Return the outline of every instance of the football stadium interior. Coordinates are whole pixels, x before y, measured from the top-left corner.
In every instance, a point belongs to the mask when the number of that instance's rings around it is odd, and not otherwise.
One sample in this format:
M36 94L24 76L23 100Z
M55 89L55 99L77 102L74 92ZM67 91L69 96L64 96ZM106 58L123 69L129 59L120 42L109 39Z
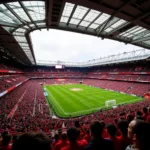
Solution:
M92 121L97 120L97 122L103 126L103 130L100 136L105 139L108 138L112 140L114 145L114 150L124 150L129 145L134 143L130 136L123 137L120 123L127 132L128 124L133 121L150 124L150 28L150 0L29 0L0 0L0 150L20 150L12 146L15 140L10 138L21 136L25 133L33 131L37 133L42 131L51 138L50 149L59 150L72 145L69 136L69 132L74 125L79 132L77 139L77 148L69 148L72 149L89 149L88 145L91 138L89 131L93 132L91 125ZM101 40L109 39L123 43L128 47L130 45L139 46L138 50L111 55L82 62L53 61L36 60L34 47L31 36L31 33L38 30L42 31L44 28L49 32L50 29L73 32L80 34L97 37ZM117 142L114 142L109 129L110 125L115 125L116 129ZM66 133L68 137L67 142L63 145L63 136ZM143 130L142 137L150 138ZM150 150L149 144L147 149L138 149L141 150ZM3 144L5 137L7 142ZM147 141L144 139L145 145ZM138 120L133 120L138 117Z

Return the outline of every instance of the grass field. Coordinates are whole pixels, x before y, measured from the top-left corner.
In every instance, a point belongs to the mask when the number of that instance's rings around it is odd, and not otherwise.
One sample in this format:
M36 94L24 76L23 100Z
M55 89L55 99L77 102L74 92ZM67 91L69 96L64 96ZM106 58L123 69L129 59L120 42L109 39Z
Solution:
M50 103L55 111L58 117L70 117L70 115L73 117L87 114L98 111L102 108L105 108L105 101L109 100L113 100L115 99L117 104L132 103L138 101L140 101L142 98L117 92L107 90L94 87L80 84L69 84L65 85L50 85L44 86L44 89L47 93L48 94L47 99L48 103Z

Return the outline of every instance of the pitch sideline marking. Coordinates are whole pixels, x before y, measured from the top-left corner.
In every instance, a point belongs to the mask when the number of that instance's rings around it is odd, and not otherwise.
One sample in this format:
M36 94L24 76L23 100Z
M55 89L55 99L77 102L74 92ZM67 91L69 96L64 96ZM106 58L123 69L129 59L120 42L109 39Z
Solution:
M48 92L50 95L55 101L60 108L63 112L65 115L66 113L62 108L57 101L50 92L48 89Z

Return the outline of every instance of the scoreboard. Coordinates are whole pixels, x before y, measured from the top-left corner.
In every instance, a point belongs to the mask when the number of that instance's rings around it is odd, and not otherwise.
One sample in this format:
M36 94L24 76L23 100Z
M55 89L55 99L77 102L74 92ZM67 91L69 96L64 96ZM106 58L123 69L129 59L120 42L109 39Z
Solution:
M64 69L66 67L63 65L58 64L60 65L55 65L55 69Z

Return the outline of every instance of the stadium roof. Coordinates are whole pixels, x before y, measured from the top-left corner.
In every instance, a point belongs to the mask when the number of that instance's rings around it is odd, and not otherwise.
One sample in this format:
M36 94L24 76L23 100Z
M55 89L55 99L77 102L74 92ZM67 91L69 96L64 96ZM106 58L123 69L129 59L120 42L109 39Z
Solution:
M12 0L0 0L0 45L6 49L11 54L21 61L26 64L36 64L32 43L30 36L30 32L38 29L47 28L57 29L82 33L104 38L112 39L123 42L127 44L129 43L135 45L145 48L150 49L150 1L148 0L88 0L50 0L30 1L24 0L20 1Z

